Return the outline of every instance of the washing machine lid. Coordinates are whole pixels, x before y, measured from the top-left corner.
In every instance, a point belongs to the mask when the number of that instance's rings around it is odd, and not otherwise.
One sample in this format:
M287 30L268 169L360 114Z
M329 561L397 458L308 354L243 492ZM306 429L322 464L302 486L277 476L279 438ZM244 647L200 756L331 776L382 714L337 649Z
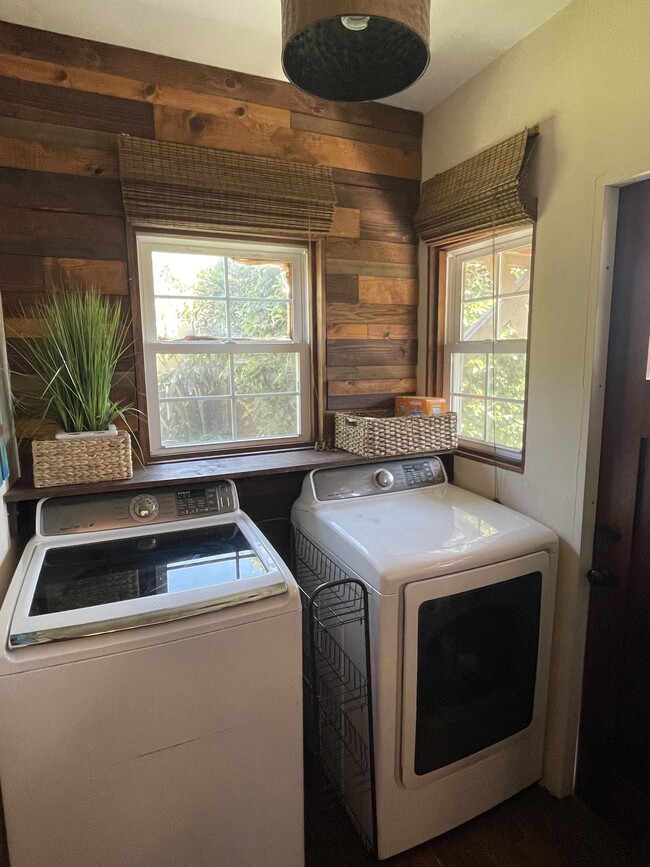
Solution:
M240 513L212 524L199 520L183 527L157 526L118 535L97 533L88 536L33 543L25 576L10 625L9 646L15 647L98 634L166 622L230 606L252 602L287 592L288 588L283 569L276 563L261 535L247 518Z
M383 594L396 593L403 584L504 561L536 551L546 550L551 553L557 550L557 538L553 532L541 524L508 508L446 483L416 490L382 493L375 496L331 502L318 502L312 497L303 495L294 506L293 519L295 526Z

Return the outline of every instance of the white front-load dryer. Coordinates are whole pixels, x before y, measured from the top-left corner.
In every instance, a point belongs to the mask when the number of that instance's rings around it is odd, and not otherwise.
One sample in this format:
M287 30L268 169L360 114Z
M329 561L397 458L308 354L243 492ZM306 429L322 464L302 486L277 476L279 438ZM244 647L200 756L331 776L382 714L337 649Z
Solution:
M376 845L379 858L388 858L463 823L540 779L541 771L558 546L556 534L534 520L448 483L439 457L418 457L343 468L316 470L307 477L292 513L294 528L350 576L362 579L369 592L375 751Z

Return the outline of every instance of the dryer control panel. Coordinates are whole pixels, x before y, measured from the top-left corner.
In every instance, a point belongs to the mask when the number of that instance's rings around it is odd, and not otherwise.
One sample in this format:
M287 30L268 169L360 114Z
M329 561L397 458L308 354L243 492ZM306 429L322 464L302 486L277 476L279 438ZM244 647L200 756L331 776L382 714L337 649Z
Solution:
M365 465L318 470L312 472L312 478L315 496L318 501L337 500L371 496L442 484L448 482L441 459L435 456L388 460Z

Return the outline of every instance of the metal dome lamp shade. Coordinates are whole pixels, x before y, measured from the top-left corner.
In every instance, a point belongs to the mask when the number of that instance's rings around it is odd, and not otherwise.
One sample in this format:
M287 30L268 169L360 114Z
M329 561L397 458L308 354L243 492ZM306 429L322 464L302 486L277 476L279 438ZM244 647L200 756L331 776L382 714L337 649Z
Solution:
M283 51L282 62L285 74L298 88L319 98L336 101L352 102L381 99L402 91L416 81L425 71L429 62L429 34L430 0L282 0Z

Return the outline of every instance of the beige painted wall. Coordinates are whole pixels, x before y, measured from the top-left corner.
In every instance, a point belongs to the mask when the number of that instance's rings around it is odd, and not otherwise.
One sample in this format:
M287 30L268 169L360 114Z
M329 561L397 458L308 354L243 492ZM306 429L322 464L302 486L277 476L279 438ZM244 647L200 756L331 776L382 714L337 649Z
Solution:
M557 796L571 792L577 734L588 589L585 574L589 567L597 476L615 212L617 200L616 186L650 172L650 4L645 0L576 0L435 108L425 118L422 176L426 179L527 126L539 124L541 135L536 154L539 202L533 298L526 467L523 475L489 469L469 460L457 461L457 482L534 517L552 527L562 539L543 783Z

